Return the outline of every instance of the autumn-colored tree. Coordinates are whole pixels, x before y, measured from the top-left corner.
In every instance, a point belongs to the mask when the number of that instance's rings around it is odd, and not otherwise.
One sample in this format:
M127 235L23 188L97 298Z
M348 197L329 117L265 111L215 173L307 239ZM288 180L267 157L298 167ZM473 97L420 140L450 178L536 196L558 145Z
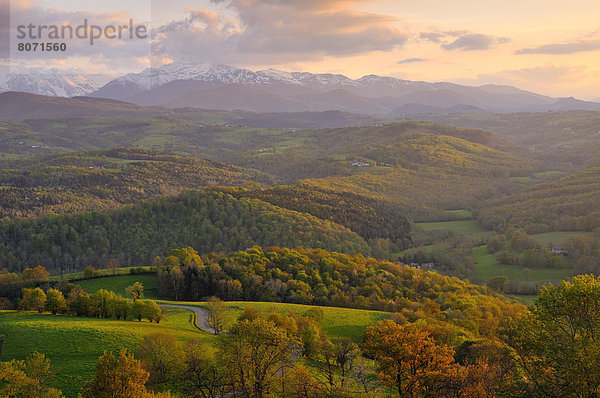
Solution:
M390 320L382 320L374 326L367 328L364 339L364 352L378 362L379 376L382 382L399 393L402 397L417 397L426 393L430 396L436 396L436 391L440 383L455 371L453 351L450 347L437 345L428 331L413 325L400 326Z
M142 362L144 366L150 373L150 383L156 384L171 380L182 370L182 363L183 353L173 336L169 334L161 332L157 332L145 335L137 350L136 355Z
M288 387L288 391L285 397L296 398L316 398L321 397L324 395L319 382L306 367L302 365L298 365L285 374L286 379L285 383Z
M125 289L127 294L134 302L139 299L143 298L143 293L144 289L142 283L138 282L135 282L135 283L129 286Z
M511 349L499 341L495 340L466 340L457 347L454 358L462 366L458 375L454 379L454 387L460 386L461 396L470 397L474 396L481 397L509 396L523 396L520 390L519 383L515 383L516 375L520 374Z
M145 384L149 378L149 374L142 366L141 362L134 358L133 354L129 354L126 349L122 349L118 357L111 352L106 352L99 359L97 364L96 375L82 390L81 394L82 398L111 398L115 397L124 398L130 398L171 397L170 393L158 394L154 394L147 389Z
M21 274L21 279L24 284L35 284L40 282L47 281L49 277L49 273L45 267L39 265L34 268L26 268Z
M580 275L569 282L563 281L558 287L550 285L544 287L528 313L508 326L504 331L504 341L515 350L517 360L527 377L529 391L528 396L592 397L600 396L600 310L600 279L590 275Z
M46 311L50 311L53 314L62 313L66 312L67 308L67 304L62 292L58 290L54 289L49 289L46 293L46 298L44 307Z
M47 386L48 382L54 375L51 369L50 360L40 353L35 352L27 357L25 361L18 360L14 360L7 362L0 362L0 397L46 398L59 398L63 396L59 390Z
M95 277L98 275L98 272L93 265L88 265L83 271L83 277L87 279Z
M117 269L121 267L120 266L117 260L113 258L112 258L108 260L106 264L106 268L112 275L116 275Z
M200 396L206 398L211 398L224 397L231 390L227 376L227 372L217 358L208 355L205 344L199 339L194 339L187 341L184 347L184 370L182 374L181 381L185 393L190 396Z
M19 308L25 310L43 312L46 300L46 295L41 288L37 288L33 289L27 288L23 288L23 294L22 298L19 302Z
M273 323L261 318L252 321L244 320L233 325L227 334L221 334L217 343L219 355L222 359L231 379L234 384L234 390L239 390L244 396L252 398L261 398L274 389L277 376L292 365L295 351L299 348L300 344L296 337L290 335L284 330Z
M209 316L209 324L213 329L216 335L220 334L223 330L225 326L227 308L222 300L216 297L212 297L207 300L207 308Z

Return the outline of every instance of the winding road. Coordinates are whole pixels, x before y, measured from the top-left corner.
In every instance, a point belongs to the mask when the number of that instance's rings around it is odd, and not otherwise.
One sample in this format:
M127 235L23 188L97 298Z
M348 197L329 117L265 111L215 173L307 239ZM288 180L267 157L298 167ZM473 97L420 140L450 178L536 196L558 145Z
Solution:
M191 306L180 305L176 305L158 304L162 307L166 307L183 309L191 311L197 314L196 318L197 322L196 326L202 330L212 334L214 334L214 328L210 327L209 320L209 315L207 310L199 307Z

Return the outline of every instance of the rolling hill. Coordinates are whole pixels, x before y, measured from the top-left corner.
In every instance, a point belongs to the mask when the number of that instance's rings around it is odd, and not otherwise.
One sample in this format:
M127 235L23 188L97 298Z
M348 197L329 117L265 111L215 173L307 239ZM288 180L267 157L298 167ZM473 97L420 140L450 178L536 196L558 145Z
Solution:
M46 96L20 92L9 91L9 92L0 93L0 120L17 120L51 118L68 118L88 116L108 116L123 115L135 113L139 114L143 107L125 102L111 99L84 97L67 98Z
M252 181L268 183L270 178L262 173L216 162L139 149L110 149L112 150L46 156L26 161L16 161L10 163L0 171L0 217L27 217L45 214L62 214L111 208L162 195L173 195L189 189L198 189L204 186L215 185L240 185Z
M482 225L497 229L509 223L523 228L530 233L540 233L554 231L596 231L600 226L600 168L595 167L576 172L570 175L554 181L536 184L514 193L484 202L478 210L478 219Z
M88 212L59 216L47 216L36 219L0 220L0 264L5 264L12 270L17 271L43 264L54 273L78 271L91 264L104 264L111 258L115 258L122 266L138 266L151 264L158 255L166 255L174 247L191 246L203 253L237 250L257 245L276 245L314 247L351 253L369 253L369 248L363 239L345 227L330 221L321 220L309 215L280 208L256 199L236 199L224 193L215 191L191 191L176 197L169 197L141 202L134 205L102 212Z

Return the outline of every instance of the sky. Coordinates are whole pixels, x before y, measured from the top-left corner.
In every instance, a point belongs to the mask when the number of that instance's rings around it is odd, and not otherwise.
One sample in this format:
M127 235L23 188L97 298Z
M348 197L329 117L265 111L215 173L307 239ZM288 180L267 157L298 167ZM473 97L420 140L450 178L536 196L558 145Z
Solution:
M500 0L201 0L193 1L185 0L11 0L10 5L11 36L18 20L36 23L73 23L88 17L102 26L131 19L151 25L152 35L146 40L124 41L101 40L93 46L83 41L71 43L70 54L40 56L11 53L11 65L54 67L102 76L139 71L151 64L155 66L179 60L207 63L221 63L255 70L273 68L289 71L306 71L314 73L340 73L356 79L369 74L387 75L409 80L446 81L470 85L505 84L556 97L573 96L584 99L600 99L600 2L588 0Z

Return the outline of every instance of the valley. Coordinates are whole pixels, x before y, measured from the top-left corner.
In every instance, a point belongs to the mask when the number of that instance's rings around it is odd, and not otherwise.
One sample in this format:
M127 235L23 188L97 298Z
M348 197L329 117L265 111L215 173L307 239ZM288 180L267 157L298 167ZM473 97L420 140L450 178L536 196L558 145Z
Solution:
M507 336L530 314L531 306L543 306L550 294L597 282L592 275L600 272L599 214L596 111L579 111L571 125L568 113L494 114L424 114L413 120L391 113L320 111L325 105L281 114L280 109L214 110L146 104L137 105L93 97L59 98L9 93L0 94L0 309L1 359L18 370L18 360L30 361L34 350L47 356L56 375L43 383L71 398L90 387L98 361L131 361L149 376L142 386L150 396L196 396L210 387L228 395L242 387L222 369L235 368L230 347L258 344L277 335L283 350L277 364L294 375L294 381L274 375L272 390L301 381L320 392L345 391L352 396L388 396L395 387L381 380L385 337L401 334L427 342L449 365L433 383L445 394L453 388L449 380L459 376L465 392L482 383L493 390L525 388L517 366L506 353L517 344ZM208 312L210 326L223 333L216 335L197 329L195 312L161 305L197 306ZM153 363L147 351L159 340L164 348L160 355L173 360L167 372ZM204 385L190 385L192 364ZM500 363L508 365L506 378L491 370ZM175 80L164 92L181 88ZM174 105L195 105L190 98Z

